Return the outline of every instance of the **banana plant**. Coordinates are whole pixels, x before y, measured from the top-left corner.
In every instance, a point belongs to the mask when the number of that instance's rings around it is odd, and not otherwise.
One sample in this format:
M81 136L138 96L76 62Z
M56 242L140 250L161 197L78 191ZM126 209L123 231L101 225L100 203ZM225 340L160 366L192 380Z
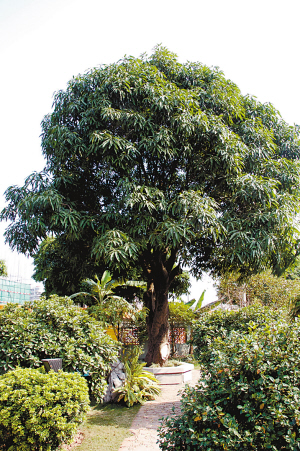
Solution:
M118 296L114 294L114 289L120 286L132 286L146 288L145 283L136 281L113 280L108 270L104 272L100 280L96 274L95 276L95 280L85 278L84 283L89 286L90 290L89 292L83 292L75 293L69 297L72 298L79 296L87 296L93 298L95 302L93 306L89 308L89 314L99 321L102 322L104 326L110 325L112 326L116 337L119 337L119 325L125 318L134 317L137 312L135 307L122 297Z
M95 281L91 279L85 279L84 282L86 284L90 287L90 292L82 292L76 293L70 296L70 298L83 295L84 296L90 296L95 300L97 305L102 305L105 301L115 299L113 300L118 300L122 299L126 302L124 298L114 295L113 290L120 286L127 286L146 287L145 282L133 281L113 280L108 270L105 270L100 280L96 274L95 277Z
M198 301L193 299L185 304L187 306L194 312L201 309L202 307L203 309L202 304L204 300L204 297L206 290L203 290L203 291L200 296L198 300Z

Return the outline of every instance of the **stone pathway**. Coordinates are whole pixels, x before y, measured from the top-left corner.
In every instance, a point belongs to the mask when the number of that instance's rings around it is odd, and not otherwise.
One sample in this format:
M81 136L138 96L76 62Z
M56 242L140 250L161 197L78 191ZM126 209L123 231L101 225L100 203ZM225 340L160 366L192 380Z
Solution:
M158 438L157 430L160 423L159 419L166 416L176 415L180 413L180 391L184 388L184 384L180 385L161 385L162 390L160 395L153 401L148 401L141 407L132 424L130 430L133 435L125 439L118 451L159 451L160 449L158 444L156 443ZM199 370L192 370L192 381L189 382L190 385L195 385L199 378ZM173 405L175 408L175 412L172 411Z

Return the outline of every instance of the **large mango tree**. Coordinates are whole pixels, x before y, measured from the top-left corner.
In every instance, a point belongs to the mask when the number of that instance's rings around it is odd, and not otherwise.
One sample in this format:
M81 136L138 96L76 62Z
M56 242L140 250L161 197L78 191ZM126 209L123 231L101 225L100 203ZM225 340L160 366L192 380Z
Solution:
M29 175L23 187L9 187L6 192L7 206L2 212L2 218L11 221L5 234L11 247L36 257L38 276L46 275L46 284L59 279L65 288L79 266L88 270L81 277L91 277L91 267L106 268L116 275L134 267L139 268L147 285L143 301L149 310L147 325L149 340L146 361L162 364L169 356L168 293L172 282L185 266L197 277L205 270L221 271L238 269L241 274L255 273L270 268L278 274L293 261L298 252L298 231L295 220L299 202L299 130L285 123L272 104L262 104L254 98L242 95L238 87L224 76L218 68L210 68L198 62L179 63L176 56L159 45L150 56L126 57L114 64L104 65L71 79L66 89L56 93L52 112L43 119L42 151L46 161L44 172ZM42 250L50 268L55 260L55 270L40 271Z

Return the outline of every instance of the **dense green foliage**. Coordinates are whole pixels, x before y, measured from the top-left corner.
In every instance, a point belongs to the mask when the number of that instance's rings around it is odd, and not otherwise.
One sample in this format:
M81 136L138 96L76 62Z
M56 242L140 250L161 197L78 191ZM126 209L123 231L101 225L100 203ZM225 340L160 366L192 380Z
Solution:
M196 451L201 449L218 451L225 450L232 451L253 450L260 451L268 449L273 451L286 450L294 451L300 448L300 344L300 325L298 321L292 326L283 318L276 322L272 320L268 325L258 327L252 322L250 334L233 331L229 336L217 337L212 350L212 364L207 372L203 371L197 386L193 388L187 388L182 399L182 415L171 419L165 419L159 432L161 450Z
M6 192L7 207L1 212L1 219L11 221L6 232L6 238L12 248L36 256L36 279L46 279L46 289L72 294L75 280L82 280L106 269L123 274L138 265L148 286L144 299L149 312L147 323L149 338L147 361L163 361L160 349L165 349L168 333L168 294L172 282L186 265L198 277L206 268L216 272L239 269L243 273L258 272L270 267L279 274L294 260L298 252L298 234L294 220L299 208L299 130L285 123L273 106L243 95L235 84L226 78L218 68L211 68L199 63L178 63L176 56L159 45L151 56L127 57L114 64L102 66L71 79L66 90L56 93L52 113L45 117L42 124L42 148L46 161L45 171L28 176L23 187L9 187Z
M169 320L170 324L174 325L183 326L188 326L192 324L193 320L195 320L197 317L193 311L183 302L170 302L169 305Z
M222 265L263 267L272 255L273 263L280 265L279 256L293 237L290 221L298 192L298 170L299 143L296 129L287 125L270 104L262 104L251 98L242 96L237 86L225 78L220 70L197 63L179 64L174 54L159 46L151 57L126 58L115 64L104 66L72 79L65 91L59 91L55 96L53 113L43 120L42 149L47 162L45 172L30 175L23 188L11 187L6 194L9 205L2 213L2 218L14 221L5 235L12 246L24 252L34 253L52 229L60 246L72 241L75 247L81 243L73 258L87 246L91 255L119 267L126 265L128 260L136 259L149 243L155 249L177 248L184 244L180 254L190 265L195 259L208 265L215 252L223 258ZM215 249L214 243L225 233L226 237L221 248ZM71 250L66 248L57 254L71 254ZM241 249L241 244L246 242L250 245Z
M218 296L220 300L242 306L248 305L255 302L259 302L264 305L269 305L275 307L287 307L290 302L300 291L300 279L291 275L296 273L291 271L287 272L287 278L284 274L280 277L272 275L270 269L259 274L253 275L245 280L239 280L239 273L226 273L219 279L218 290Z
M0 376L0 441L1 449L9 451L17 450L22 451L49 451L56 450L59 445L70 442L89 408L88 388L84 379L77 373L69 374L64 372L44 374L36 369L26 369L18 368Z
M134 321L135 315L138 311L138 310L122 298L118 299L111 298L101 305L89 307L88 311L90 315L99 321L105 326L112 326L117 337L117 328L121 325L123 321Z
M199 320L193 325L193 337L192 341L194 352L194 357L202 363L209 364L211 360L215 341L219 339L225 339L233 332L237 332L242 334L246 334L254 328L261 327L267 324L271 324L277 321L279 316L283 316L283 313L268 307L262 306L256 304L242 309L231 311L216 310L210 313L204 313Z
M81 309L75 306L70 299L53 296L49 299L43 298L32 303L27 303L23 306L8 304L0 313L0 375L18 366L36 368L41 365L41 360L45 358L63 358L63 371L72 372L77 371L81 374L89 373L88 382L91 394L100 401L105 393L107 375L110 369L110 365L118 355L118 345L106 335L100 324Z
M300 279L300 257L297 257L293 264L288 267L284 274L287 279L290 279L295 280Z
M131 349L126 349L122 357L122 361L124 365L126 376L124 384L113 392L118 402L123 400L129 408L130 407L138 403L143 404L145 401L154 399L160 392L160 388L156 378L149 372L143 369L146 363L139 361L139 357L142 351L139 347L136 346Z
M190 295L191 283L189 272L185 271L182 271L182 273L175 277L170 286L169 295L169 299L174 300L172 301L178 300L180 299L182 295Z
M77 240L68 240L61 237L58 239L52 236L47 236L40 244L36 252L32 254L35 268L33 277L35 280L44 282L46 296L54 294L62 296L69 295L79 291L82 280L88 277L92 277L98 273L102 273L105 269L103 262L96 262L91 258L89 246L85 245L85 239Z

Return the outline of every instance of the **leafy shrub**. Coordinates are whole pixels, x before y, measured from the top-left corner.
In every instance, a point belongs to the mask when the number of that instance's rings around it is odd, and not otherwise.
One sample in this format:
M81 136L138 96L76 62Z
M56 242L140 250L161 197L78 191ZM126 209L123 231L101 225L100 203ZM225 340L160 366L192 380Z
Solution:
M244 297L245 293L247 305L251 304L257 301L264 305L275 306L287 306L292 298L296 296L300 290L300 280L296 277L291 275L287 278L284 276L278 277L272 274L271 269L258 274L256 274L243 281L239 280L241 274L237 273L225 273L220 279L218 289L218 297L224 301L234 303L242 306L245 302Z
M146 363L138 360L142 352L142 351L138 346L125 351L122 358L122 361L124 365L126 374L126 379L123 385L115 390L113 394L118 395L117 402L124 400L128 407L130 407L137 403L143 404L146 400L154 399L156 395L160 393L160 388L156 378L149 372L143 369Z
M42 298L32 303L27 303L22 306L8 304L0 313L0 375L18 366L36 368L41 365L41 360L45 358L63 358L63 371L70 372L77 371L81 374L89 373L88 383L92 395L99 401L104 397L106 385L106 378L112 362L116 359L118 352L118 344L106 334L100 324L83 310L75 306L69 298L62 298L52 295L50 299Z
M213 351L214 355L214 366L210 367L208 372L203 374L196 387L186 389L182 399L182 414L176 418L164 419L159 433L161 450L195 451L200 449L211 450L273 450L293 450L300 449L300 344L300 323L296 322L292 327L286 320L281 321L255 330L251 333L244 336L239 333L234 332L223 340L219 337Z
M172 326L179 325L177 324L186 326L191 325L193 321L196 317L193 311L190 307L183 302L169 302L169 321L171 325Z
M234 331L244 334L247 334L252 327L261 327L266 324L271 324L277 321L278 317L284 313L265 306L255 304L248 307L240 309L236 311L228 311L216 310L210 313L206 313L194 324L192 344L194 348L194 357L202 363L208 365L211 360L211 351L216 338L220 338L224 339Z
M70 374L63 372L56 373L52 371L46 374L36 369L24 369L18 368L0 376L0 443L3 449L11 451L15 450L24 451L46 451L55 450L60 444L70 442L77 429L78 425L83 421L85 415L89 408L88 388L84 378L77 373Z

